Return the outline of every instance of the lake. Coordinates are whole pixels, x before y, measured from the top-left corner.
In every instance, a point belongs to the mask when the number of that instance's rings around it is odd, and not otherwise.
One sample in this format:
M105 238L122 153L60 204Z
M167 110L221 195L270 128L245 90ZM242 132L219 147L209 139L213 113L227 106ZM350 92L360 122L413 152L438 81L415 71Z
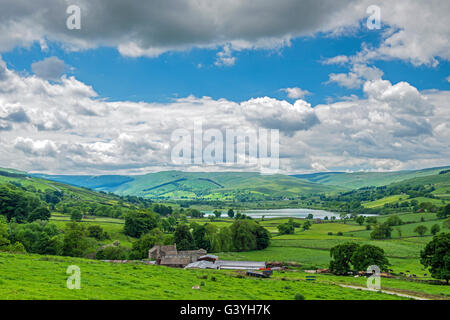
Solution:
M297 218L306 218L310 214L312 214L314 218L319 218L323 219L326 216L330 217L334 216L339 220L339 214L323 210L308 209L298 208L291 208L289 209L267 209L245 210L241 212L245 214L254 218L260 218L263 216L266 218L294 217ZM205 216L213 215L212 211L204 211ZM226 210L224 210L221 217L227 217Z

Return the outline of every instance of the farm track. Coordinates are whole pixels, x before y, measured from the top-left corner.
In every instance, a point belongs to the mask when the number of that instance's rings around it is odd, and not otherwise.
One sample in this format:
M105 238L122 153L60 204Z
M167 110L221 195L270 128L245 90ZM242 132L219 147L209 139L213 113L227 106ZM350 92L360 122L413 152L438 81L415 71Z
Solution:
M405 290L388 288L384 289L383 287L381 290L373 289L365 287L351 285L337 284L342 287L356 289L356 290L371 291L376 292L380 291L383 293L387 294L396 295L402 297L418 300L449 300L436 295L424 294L416 295L418 294L417 292Z

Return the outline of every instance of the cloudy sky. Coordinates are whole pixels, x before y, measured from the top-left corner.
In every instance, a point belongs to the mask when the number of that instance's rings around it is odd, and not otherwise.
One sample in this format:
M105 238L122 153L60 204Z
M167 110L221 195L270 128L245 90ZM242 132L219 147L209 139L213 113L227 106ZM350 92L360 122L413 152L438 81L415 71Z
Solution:
M399 0L394 2L369 0L281 0L277 1L199 0L97 0L0 0L0 166L36 172L67 174L131 174L173 169L205 171L230 170L252 170L251 166L177 165L171 159L171 133L180 128L192 130L194 122L202 122L205 129L239 129L243 130L278 129L280 133L280 170L285 173L329 171L386 171L450 165L450 3L446 0ZM69 29L66 24L72 13L66 11L71 4L80 7L80 29ZM374 5L380 9L380 28L373 28L371 13Z

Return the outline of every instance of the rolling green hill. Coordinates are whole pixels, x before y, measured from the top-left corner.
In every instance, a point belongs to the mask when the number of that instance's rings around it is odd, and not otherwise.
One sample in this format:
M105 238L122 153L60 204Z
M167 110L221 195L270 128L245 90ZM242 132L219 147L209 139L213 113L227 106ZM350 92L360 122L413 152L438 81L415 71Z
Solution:
M440 174L439 172L450 169L450 167L446 167L430 168L426 169L406 171L384 172L355 172L351 173L337 172L329 172L309 174L294 175L295 177L307 180L311 182L329 185L339 186L351 189L355 189L363 187L374 186L381 186L388 185L392 183L399 182L410 179Z
M35 175L35 176L74 185L92 188L92 189L112 192L122 195L132 195L150 198L177 199L235 199L241 197L253 199L265 198L269 196L273 198L281 198L306 194L333 192L343 189L332 186L327 186L285 175L264 175L254 172L193 173L176 171L167 171L143 175L127 176L69 176Z
M0 184L9 183L26 187L33 187L36 192L45 192L46 190L61 191L66 195L74 200L78 200L94 202L105 204L111 204L116 202L119 200L117 196L93 191L87 189L66 184L59 182L31 176L24 172L13 170L6 170L0 167Z

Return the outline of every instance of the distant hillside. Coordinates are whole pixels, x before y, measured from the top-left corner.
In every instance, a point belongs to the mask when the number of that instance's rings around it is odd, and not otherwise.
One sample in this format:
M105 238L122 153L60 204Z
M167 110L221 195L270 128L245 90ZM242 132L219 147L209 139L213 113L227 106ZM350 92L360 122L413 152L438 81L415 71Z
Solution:
M39 174L34 176L78 186L88 187L93 189L114 192L121 195L132 195L150 198L173 199L225 199L229 200L238 199L255 200L269 197L278 198L327 192L334 192L343 189L338 187L320 185L306 180L284 175L262 175L258 173L247 172L199 173L192 173L176 171L166 171L144 175L128 176L85 176L43 175Z
M24 172L13 170L6 170L0 167L0 184L12 183L19 186L30 187L37 192L44 192L47 190L57 191L61 192L75 200L89 201L93 201L98 203L109 204L116 202L119 200L117 196L97 192L67 184L55 181L52 181L38 177L34 177Z
M331 185L354 189L371 186L381 186L388 185L392 183L399 182L410 179L429 176L439 174L439 172L450 169L450 167L441 167L437 168L433 168L407 171L385 172L357 172L353 173L333 172L329 172L309 174L292 175L295 177L312 182L327 185Z
M133 180L133 178L126 176L115 175L93 176L62 175L54 175L36 174L32 174L32 176L55 181L69 184L75 186L83 187L97 190L102 191L109 191L113 190L123 184L129 182Z

